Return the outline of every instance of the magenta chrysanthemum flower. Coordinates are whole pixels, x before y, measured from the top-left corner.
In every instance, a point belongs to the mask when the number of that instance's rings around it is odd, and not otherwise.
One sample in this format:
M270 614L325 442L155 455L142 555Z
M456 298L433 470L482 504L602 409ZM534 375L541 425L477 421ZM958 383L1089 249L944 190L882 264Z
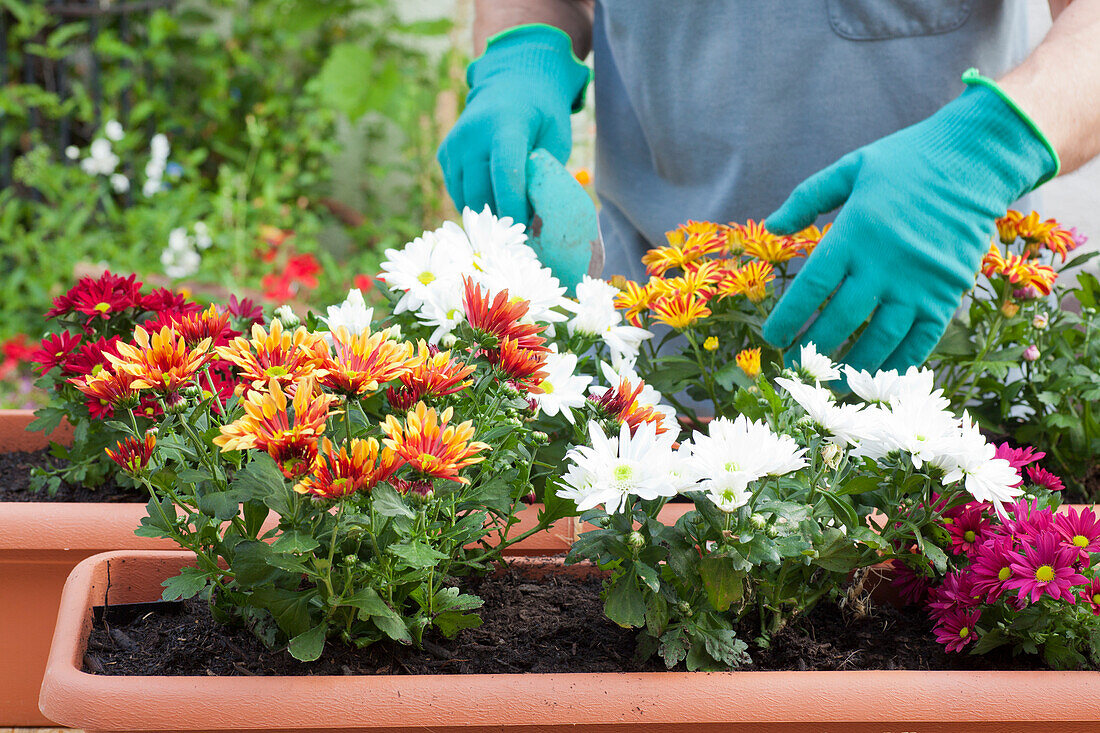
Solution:
M1035 465L1033 466L1028 466L1026 470L1029 480L1034 484L1050 491L1060 491L1064 489L1064 485L1062 481L1059 477L1047 470L1039 466Z
M929 599L928 606L933 617L941 620L945 613L957 608L967 608L979 605L982 596L975 591L973 584L973 579L970 573L965 571L961 571L948 574L941 585L930 590L928 595Z
M1090 509L1085 508L1078 511L1071 508L1067 513L1056 515L1054 522L1055 528L1062 539L1062 546L1072 548L1078 552L1080 561L1084 567L1088 567L1090 554L1100 552L1100 518Z
M1091 580L1080 593L1082 600L1089 604L1094 615L1100 616L1100 576Z
M1014 448L1005 442L996 447L994 458L1000 458L1008 461L1012 467L1018 470L1045 457L1045 452L1035 452L1033 447L1029 446L1022 448Z
M973 590L978 594L986 598L988 602L995 602L1004 591L1004 584L1012 575L1011 564L1015 555L1015 546L1014 539L1009 537L994 537L983 542L972 557L972 562L968 569L972 578Z
M939 620L933 629L937 642L944 644L946 651L951 652L959 652L968 644L977 638L976 625L980 617L980 609L971 609L957 608L945 613Z
M1009 508L1010 519L1006 524L1006 529L1010 534L1031 537L1053 530L1054 518L1052 510L1048 507L1039 510L1037 500L1020 499Z
M990 524L984 505L974 502L964 506L961 511L955 513L950 523L945 523L945 528L951 536L952 545L951 549L954 554L970 554L988 537Z
M1053 531L1037 535L1024 544L1023 553L1015 552L1011 567L1013 575L1004 585L1005 590L1019 589L1018 598L1029 597L1032 604L1045 594L1056 600L1063 599L1070 603L1075 603L1075 597L1071 587L1087 582L1087 578L1076 571L1074 567L1078 553L1075 549L1059 547L1059 537Z
M918 573L902 560L896 559L892 560L893 575L890 583L897 591L900 598L905 604L916 604L924 601L930 586L929 578Z

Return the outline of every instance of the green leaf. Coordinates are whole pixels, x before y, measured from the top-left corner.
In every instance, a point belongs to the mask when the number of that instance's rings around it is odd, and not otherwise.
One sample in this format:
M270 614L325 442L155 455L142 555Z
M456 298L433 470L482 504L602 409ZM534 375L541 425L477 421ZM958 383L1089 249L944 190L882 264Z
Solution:
M50 407L46 407L35 411L36 419L28 424L26 430L29 432L42 432L47 435L53 432L60 424L65 415L64 411L58 408Z
M237 473L232 483L233 489L240 491L243 498L261 500L272 509L281 514L288 513L285 503L285 478L273 459L265 453L259 453Z
M835 493L839 495L852 495L865 493L879 488L881 480L878 476L868 475L856 475L843 484Z
M293 657L301 661L308 662L317 660L321 655L325 644L327 628L327 623L321 623L305 632L294 637L289 641L288 650Z
M711 555L707 555L699 560L699 570L710 605L716 610L722 612L727 610L732 604L741 600L744 589L743 574L735 571L732 562L727 558Z
M391 615L393 611L372 587L364 587L351 597L343 600L343 605L351 606L360 610L360 617L364 618L376 616Z
M484 603L483 599L473 595L460 593L459 589L455 587L448 587L442 589L434 595L434 605L436 609L457 611L470 610L482 607Z
M377 105L387 79L371 72L376 68L375 55L371 48L351 42L334 45L320 71L311 83L321 103L344 114L350 121L355 121Z
M948 559L944 551L937 545L930 541L924 543L923 554L933 565L937 573L942 575L946 572Z
M388 484L380 483L371 490L371 504L376 512L382 516L391 517L401 517L412 518L416 515L406 504L402 496Z
M440 552L419 541L411 541L413 542L392 545L387 548L387 552L397 557L402 561L399 566L416 569L433 567L449 556L444 553Z
M184 567L179 575L169 578L161 583L164 588L162 599L166 601L184 600L189 599L200 593L206 588L209 576L206 572L194 567Z
M665 662L667 668L671 669L686 658L689 650L689 642L683 627L677 627L664 633L660 638L659 654Z
M303 634L315 625L310 614L311 601L316 594L316 591L302 591L273 587L264 587L252 591L251 600L257 605L268 610L280 628L290 638Z
M971 649L971 653L979 655L987 653L992 650L1009 642L1008 638L1002 630L995 628L979 636L980 637Z
M837 528L827 528L824 533L823 541L818 550L819 555L813 562L824 569L834 572L847 572L854 569L859 559L859 551L848 537Z
M660 580L656 570L647 564L640 562L635 562L634 569L640 581L656 594L660 589Z
M469 628L475 628L482 625L482 620L477 614L468 614L452 611L447 611L437 615L433 620L433 624L448 638L454 637L459 631Z
M272 565L270 559L274 553L269 544L256 540L246 540L236 544L230 564L235 574L237 583L243 588L247 589L270 584L277 584L281 581L289 581L287 572Z
M605 600L605 614L610 620L623 627L639 627L644 625L646 607L643 595L637 584L635 574L631 572L611 582L608 588Z
M702 635L706 651L714 660L729 668L734 668L750 662L747 650L747 644L736 636L736 632L731 629L718 629L713 631L709 630Z
M412 643L412 637L403 619L395 612L391 611L390 615L385 615L371 616L371 619L380 630L393 640L407 645Z
M308 534L297 530L291 530L284 533L276 540L271 545L272 550L279 553L286 553L301 554L311 552L321 545L315 538Z
M223 491L213 490L198 496L197 507L205 514L223 522L227 521L238 515L240 507L241 494L234 490Z

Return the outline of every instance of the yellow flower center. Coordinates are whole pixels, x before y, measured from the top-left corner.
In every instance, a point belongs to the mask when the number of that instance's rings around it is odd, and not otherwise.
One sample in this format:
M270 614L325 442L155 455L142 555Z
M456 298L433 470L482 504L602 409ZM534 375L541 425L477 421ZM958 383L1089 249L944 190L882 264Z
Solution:
M630 480L633 476L634 471L632 466L625 464L620 464L613 469L613 477L616 482L622 482Z
M101 313L105 313L109 311L111 307L109 303L105 302L99 302L94 306L94 310Z
M1099 593L1092 595L1092 602L1098 605L1100 605L1100 593Z
M101 373L106 368L101 364L96 364L93 368L91 372L92 376L95 376Z
M1035 570L1035 579L1041 582L1049 582L1053 580L1055 575L1054 570L1051 565L1043 565Z
M1089 539L1082 535L1075 535L1072 539L1072 544L1078 547L1086 547L1089 543Z
M547 379L537 384L544 394L552 394L554 391L554 385L550 382Z
M958 633L959 637L964 639L969 636L970 632L969 628L964 626L960 629Z
M1011 573L1011 569L1007 566L1000 569L998 573L998 579L1001 581L1005 581L1010 577Z
M739 467L737 463L733 461L729 461L724 465L724 469L728 472L735 472L739 470Z
M288 375L288 371L283 365L275 365L267 368L264 373L266 377L280 377Z
M417 278L420 283L424 285L428 285L429 284L437 279L433 273L429 271L424 271Z
M971 543L976 539L976 534L973 530L969 530L964 533L963 537L966 542Z

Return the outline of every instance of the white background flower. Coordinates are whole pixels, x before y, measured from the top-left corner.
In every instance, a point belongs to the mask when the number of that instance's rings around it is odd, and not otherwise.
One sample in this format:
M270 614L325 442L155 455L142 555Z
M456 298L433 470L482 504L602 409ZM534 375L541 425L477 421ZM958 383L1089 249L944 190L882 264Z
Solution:
M583 406L586 400L585 391L593 379L585 375L576 375L577 356L573 354L560 354L552 352L548 354L543 370L547 376L537 385L543 392L530 394L542 412L551 417L560 413L572 424L576 421L572 410Z

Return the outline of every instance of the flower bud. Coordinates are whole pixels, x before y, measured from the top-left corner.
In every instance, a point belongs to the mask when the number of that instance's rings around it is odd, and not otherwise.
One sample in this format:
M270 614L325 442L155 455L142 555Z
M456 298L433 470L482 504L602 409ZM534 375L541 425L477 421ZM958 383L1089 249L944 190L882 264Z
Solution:
M646 541L644 535L637 531L631 531L626 538L626 544L633 549L639 549L645 546Z
M771 525L766 527L765 533L767 537L773 539L777 537L779 533L778 529L773 525Z
M811 428L813 427L815 423L812 417L808 415L804 415L796 421L795 426L802 429Z
M289 305L285 304L275 309L273 316L279 320L282 326L286 329L293 329L298 327L301 323L300 319Z
M521 498L521 502L525 504L532 505L537 502L537 495L533 491L526 494Z
M442 336L440 340L440 347L444 349L449 349L453 347L457 341L456 336L452 333L447 333Z
M677 609L681 615L686 617L690 617L694 614L691 606L689 602L684 601L680 601L677 605Z
M394 341L402 341L402 330L400 324L396 324L391 326L387 330L387 339Z
M550 441L548 434L543 431L533 431L531 434L532 439L537 443L543 445L547 445Z
M703 348L708 351L712 352L718 349L719 345L719 341L715 336L710 336L704 341Z
M1031 284L1023 288L1013 289L1012 297L1018 300L1033 300L1039 297L1041 294L1037 288Z
M1032 324L1033 328L1040 330L1045 330L1049 325L1049 316L1045 311L1037 314L1033 317Z
M1033 362L1039 359L1041 354L1036 345L1032 344L1026 348L1022 356L1026 361Z
M765 528L766 524L766 520L764 516L758 513L755 513L750 516L750 525L756 530L761 530Z
M1011 301L1007 301L1001 305L1001 313L1006 317L1011 319L1016 316L1019 311L1020 307L1017 303Z
M824 463L831 469L836 469L839 464L841 456L843 452L841 448L834 443L828 443L821 451L821 456Z

